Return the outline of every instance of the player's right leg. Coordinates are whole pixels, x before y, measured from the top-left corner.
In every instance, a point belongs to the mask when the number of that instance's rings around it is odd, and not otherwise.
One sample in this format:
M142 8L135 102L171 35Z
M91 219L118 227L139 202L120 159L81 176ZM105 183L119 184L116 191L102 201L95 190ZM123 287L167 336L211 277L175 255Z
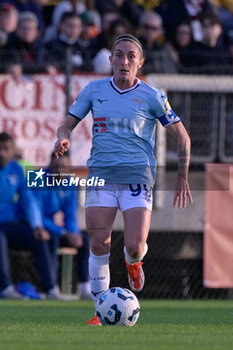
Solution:
M96 304L98 299L109 287L110 280L109 263L111 236L112 227L115 217L116 217L117 209L116 207L86 207L86 225L89 236L90 242L89 272L90 279L91 285L91 292L94 303ZM87 322L90 325L102 325L95 314L95 317Z

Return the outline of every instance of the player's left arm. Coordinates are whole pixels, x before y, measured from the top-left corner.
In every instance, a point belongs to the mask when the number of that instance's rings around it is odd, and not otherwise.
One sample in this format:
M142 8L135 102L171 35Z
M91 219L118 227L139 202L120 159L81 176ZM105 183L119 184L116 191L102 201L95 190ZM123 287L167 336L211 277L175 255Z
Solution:
M176 182L174 192L173 206L176 207L176 205L180 208L185 208L187 205L187 196L191 204L193 201L189 186L188 177L189 166L190 160L190 155L191 143L190 138L183 124L179 120L179 122L171 124L166 127L167 131L177 140L178 144L178 170Z

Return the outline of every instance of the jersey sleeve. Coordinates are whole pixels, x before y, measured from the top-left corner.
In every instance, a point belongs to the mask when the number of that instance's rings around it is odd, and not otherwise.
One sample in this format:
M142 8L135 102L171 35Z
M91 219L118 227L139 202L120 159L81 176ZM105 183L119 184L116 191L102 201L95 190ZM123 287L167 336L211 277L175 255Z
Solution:
M180 119L175 113L172 109L168 101L167 97L161 90L157 90L153 103L153 112L155 116L155 118L159 120L161 124L165 127L172 124L180 121Z
M92 107L91 96L91 89L90 84L89 84L81 91L71 106L69 110L69 114L80 119L83 119L88 114Z

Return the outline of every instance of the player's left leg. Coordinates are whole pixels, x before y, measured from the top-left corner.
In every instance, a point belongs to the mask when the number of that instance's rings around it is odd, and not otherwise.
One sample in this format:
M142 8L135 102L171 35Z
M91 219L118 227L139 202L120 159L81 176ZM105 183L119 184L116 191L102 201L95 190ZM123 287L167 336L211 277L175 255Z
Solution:
M124 241L125 245L124 250L125 257L128 274L129 283L132 290L137 292L141 291L144 285L145 278L144 273L142 267L142 261L144 257L147 252L147 243L146 243L149 231L150 226L151 214L151 210L146 208L141 207L137 207L126 210L123 212L124 224Z

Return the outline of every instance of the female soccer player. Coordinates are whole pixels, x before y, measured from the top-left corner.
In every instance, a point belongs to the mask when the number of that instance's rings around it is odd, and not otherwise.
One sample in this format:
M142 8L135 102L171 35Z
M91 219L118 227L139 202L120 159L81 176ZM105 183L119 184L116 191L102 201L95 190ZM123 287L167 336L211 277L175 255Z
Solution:
M65 121L58 129L55 150L57 157L62 156L70 147L69 135L75 127L91 110L93 117L93 137L91 155L87 163L89 170L89 175L105 179L106 183L103 189L97 188L86 189L86 224L90 239L90 247L89 270L92 294L95 303L104 291L108 289L110 280L109 269L109 262L111 235L112 227L118 208L123 212L124 226L124 252L130 287L134 291L141 291L145 281L142 265L143 258L147 252L147 240L150 224L152 205L152 187L155 181L155 159L153 154L156 121L159 121L177 139L179 147L178 152L179 161L177 178L175 188L173 206L186 207L187 197L192 204L192 197L189 189L188 178L188 170L190 155L190 139L178 116L174 113L169 104L165 95L160 91L139 80L136 75L144 63L142 46L137 38L129 34L118 36L113 46L110 58L114 73L113 77L92 82L83 89L74 102ZM97 316L86 323L94 325L100 324Z

